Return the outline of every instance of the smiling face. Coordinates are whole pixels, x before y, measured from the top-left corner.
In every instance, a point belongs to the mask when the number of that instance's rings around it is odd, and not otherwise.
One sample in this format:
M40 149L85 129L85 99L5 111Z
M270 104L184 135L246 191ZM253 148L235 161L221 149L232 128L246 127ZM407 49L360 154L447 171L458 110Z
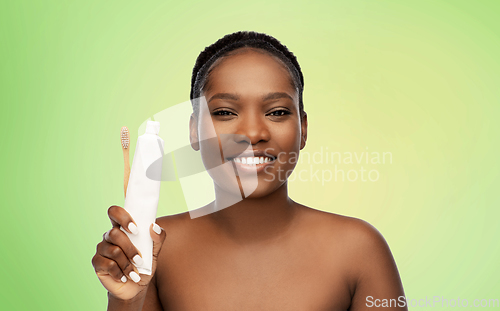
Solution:
M257 188L249 197L261 197L273 192L285 183L297 162L299 150L305 146L307 126L307 116L299 111L299 98L287 68L279 59L262 51L251 48L241 48L231 55L218 60L211 71L208 82L202 93L206 100L206 108L201 107L199 119L193 118L190 124L192 141L200 141L199 149L205 159L216 151L222 151L222 158L218 157L220 162L230 162L238 173L238 182L244 187L246 178L257 178ZM209 139L211 130L219 140ZM216 187L218 182L214 177Z

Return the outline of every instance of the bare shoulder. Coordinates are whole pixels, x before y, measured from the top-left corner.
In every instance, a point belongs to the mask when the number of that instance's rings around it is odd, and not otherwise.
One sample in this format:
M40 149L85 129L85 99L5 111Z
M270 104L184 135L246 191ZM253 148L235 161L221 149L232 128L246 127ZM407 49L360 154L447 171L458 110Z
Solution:
M198 218L191 219L190 212L184 212L183 213L175 214L161 217L156 219L157 224L164 229L167 235L167 241L169 242L170 246L174 246L179 243L183 243L191 238L194 233L200 231L204 227L202 219Z
M322 211L307 207L301 207L302 213L302 220L304 231L313 234L308 234L308 238L317 241L318 247L322 249L321 256L325 256L330 262L335 262L335 266L329 265L333 269L340 269L340 273L344 276L350 288L352 293L357 293L357 300L361 300L368 295L378 295L390 297L396 297L404 293L398 271L390 249L384 238L376 228L364 220ZM363 287L366 293L359 291ZM361 301L356 304L362 305Z
M188 222L190 220L190 216L188 212L184 212L178 214L163 216L156 219L156 223L166 231L167 233L172 230L174 231L185 226Z
M379 250L388 250L387 244L381 233L372 225L366 221L356 218L323 211L301 205L302 215L302 223L312 231L324 237L323 239L332 244L342 246L343 250L348 252L353 255L361 255L373 252Z
M189 212L185 212L161 217L156 219L157 224L164 229L167 235L167 240L172 247L180 243L187 243L185 242L193 243L197 241L201 236L205 235L210 231L209 224L206 217L200 217L190 218L193 214ZM210 204L199 209L211 208Z
M384 238L376 228L364 220L321 211L306 207L302 207L304 223L316 233L316 240L320 242L328 258L333 258L338 266L342 267L352 291L356 293L354 305L361 306L367 295L385 297L397 297L404 294L398 270L390 249Z
M378 230L368 222L358 218L346 216L324 211L301 205L301 207L303 218L306 222L312 222L319 226L320 230L327 230L337 234L342 234L343 237L349 237L355 239L361 239L376 240L382 238L382 236Z

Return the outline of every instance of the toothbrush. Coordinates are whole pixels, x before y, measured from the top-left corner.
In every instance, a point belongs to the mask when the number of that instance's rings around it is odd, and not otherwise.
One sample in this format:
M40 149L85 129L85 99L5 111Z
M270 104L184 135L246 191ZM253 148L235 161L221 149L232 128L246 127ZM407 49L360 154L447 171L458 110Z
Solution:
M121 130L121 141L123 154L124 162L124 194L126 198L127 189L130 173L129 150L130 138L130 135L127 127L123 126Z

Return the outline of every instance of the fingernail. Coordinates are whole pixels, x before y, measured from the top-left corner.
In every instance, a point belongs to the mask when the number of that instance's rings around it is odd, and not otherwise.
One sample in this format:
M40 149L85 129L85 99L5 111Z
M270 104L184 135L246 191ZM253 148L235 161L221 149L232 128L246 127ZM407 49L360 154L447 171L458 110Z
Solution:
M127 280L126 276L124 274L121 279L121 280L124 284Z
M108 230L105 234L105 238L103 238L107 241L109 241L109 234L110 230Z
M133 257L133 261L135 264L141 266L139 265L143 265L144 262L142 258L142 256L141 258L138 254Z
M138 234L138 229L136 225L132 222L128 225L128 228L130 231L131 232L134 234Z
M161 227L155 223L154 222L153 227L154 232L158 234L158 235L161 234Z
M139 275L134 271L131 271L129 275L132 280L136 283L138 283L141 279Z

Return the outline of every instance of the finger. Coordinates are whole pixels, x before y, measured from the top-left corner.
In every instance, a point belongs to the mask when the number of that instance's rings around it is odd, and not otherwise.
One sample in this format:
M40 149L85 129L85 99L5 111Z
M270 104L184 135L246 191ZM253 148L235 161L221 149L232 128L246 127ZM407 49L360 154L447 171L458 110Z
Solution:
M113 261L121 271L120 278L124 282L123 276L125 276L125 282L127 277L131 279L135 282L137 282L136 280L138 275L138 271L136 267L132 264L131 260L127 257L123 251L119 246L106 242L102 242L98 244L97 253L102 257ZM111 263L106 263L109 265L114 265ZM135 275L131 274L134 271ZM110 267L114 269L114 266ZM116 271L117 275L119 273Z
M108 242L115 245L119 246L123 251L127 258L128 258L132 261L138 265L142 265L141 259L142 255L138 249L134 246L130 239L123 231L116 227L111 229L104 235L104 239Z
M137 226L134 221L130 215L124 208L117 206L111 206L108 210L108 216L110 219L113 226L114 227L118 227L120 226L130 233L135 234L139 233L138 232Z
M92 264L94 268L97 275L109 275L117 282L126 282L127 278L119 267L116 262L108 258L103 257L99 254L95 254L92 260Z
M150 226L150 234L153 241L153 257L156 259L160 251L164 241L166 237L166 233L158 224L154 223Z

